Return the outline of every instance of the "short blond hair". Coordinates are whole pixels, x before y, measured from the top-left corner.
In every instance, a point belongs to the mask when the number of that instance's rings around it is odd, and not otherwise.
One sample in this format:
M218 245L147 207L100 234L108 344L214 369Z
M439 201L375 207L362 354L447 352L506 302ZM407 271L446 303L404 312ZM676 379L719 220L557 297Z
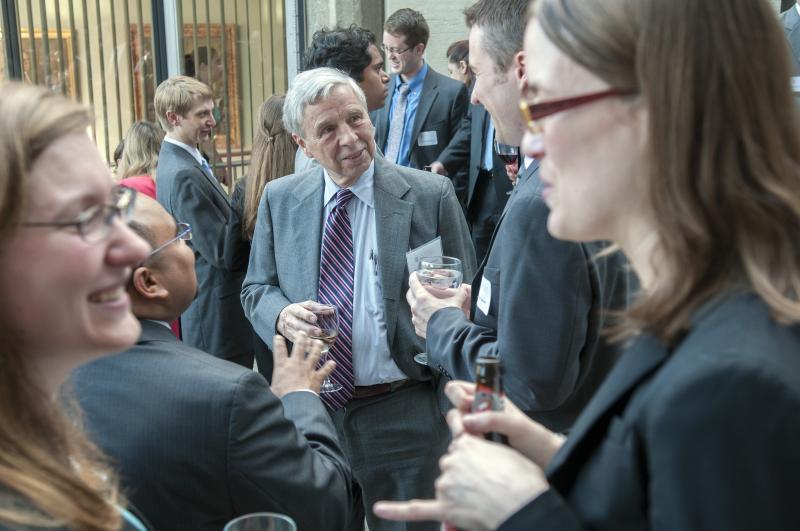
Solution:
M172 111L184 117L198 101L213 100L213 93L210 87L194 78L186 76L173 76L162 82L157 88L154 99L156 114L159 122L165 131L171 131L172 127L166 117L167 111Z

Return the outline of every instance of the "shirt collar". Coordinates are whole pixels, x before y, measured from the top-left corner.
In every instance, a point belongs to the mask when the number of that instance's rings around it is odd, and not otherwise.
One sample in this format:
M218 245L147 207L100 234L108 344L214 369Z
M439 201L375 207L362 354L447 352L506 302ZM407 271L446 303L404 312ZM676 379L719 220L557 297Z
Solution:
M374 165L375 163L374 158L367 170L363 173L349 189L357 198L371 208L374 208L374 191L373 187L374 179ZM323 200L323 205L327 205L341 188L333 181L328 172L327 169L323 168L325 186Z
M426 62L423 62L423 65L419 72L408 82L409 89L409 93L419 90L424 82L426 76L428 71L428 66ZM398 82L395 88L396 91L402 83L401 79L398 75Z
M164 141L168 142L174 145L181 147L187 151L202 165L201 158L202 160L202 156L199 151L195 146L190 146L180 141L175 139L168 136L164 136Z
M171 330L171 326L168 322L160 320L150 319L145 319L145 321L151 322L159 324L163 326L169 330Z

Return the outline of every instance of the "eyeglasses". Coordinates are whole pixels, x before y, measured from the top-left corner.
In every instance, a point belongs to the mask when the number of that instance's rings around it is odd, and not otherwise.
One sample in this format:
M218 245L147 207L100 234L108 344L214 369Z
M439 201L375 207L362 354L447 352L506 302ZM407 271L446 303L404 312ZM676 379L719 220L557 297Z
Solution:
M531 99L530 88L526 82L522 90L522 98L519 104L520 111L527 126L530 130L536 132L538 129L537 122L548 116L603 99L609 97L628 96L636 93L632 90L626 90L614 88L573 97L546 101L538 103L529 103L527 100Z
M131 217L135 203L136 193L134 189L118 186L113 189L111 203L102 205L94 205L81 212L74 220L68 221L28 222L21 223L23 227L54 227L58 228L75 227L83 240L87 243L94 244L105 240L109 235L116 218L120 218L126 225Z
M396 48L390 47L385 46L387 45L382 45L382 50L388 55L400 55L406 52L412 48L414 46L410 46L404 49L400 50Z
M166 248L170 245L180 240L192 240L192 234L190 225L186 223L177 223L176 236L158 247L149 253L148 258L152 257Z

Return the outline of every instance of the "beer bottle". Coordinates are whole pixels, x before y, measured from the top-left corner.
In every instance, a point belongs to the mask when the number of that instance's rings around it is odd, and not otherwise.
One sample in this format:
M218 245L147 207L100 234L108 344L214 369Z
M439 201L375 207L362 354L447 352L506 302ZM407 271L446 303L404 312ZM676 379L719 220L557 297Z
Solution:
M502 380L502 366L500 358L495 356L489 357L481 357L476 360L476 384L475 395L472 407L472 412L493 411L499 411L503 410L503 400L504 396ZM508 445L508 440L506 436L495 432L491 432L484 436L488 440Z

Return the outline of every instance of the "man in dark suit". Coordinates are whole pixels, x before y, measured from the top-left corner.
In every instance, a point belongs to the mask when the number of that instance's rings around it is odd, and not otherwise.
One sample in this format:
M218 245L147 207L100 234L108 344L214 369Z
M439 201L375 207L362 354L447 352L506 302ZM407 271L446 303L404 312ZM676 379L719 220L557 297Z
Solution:
M434 165L432 171L445 175L454 175L454 186L465 206L465 214L475 248L477 262L481 263L486 256L495 228L513 187L506 170L505 164L495 152L494 145L495 129L490 115L482 104L472 104L456 136ZM461 170L468 168L467 172Z
M247 276L243 285L242 300L246 313L261 337L271 337L276 331L291 340L302 330L312 336L320 333L313 323L312 300L338 306L341 330L329 353L338 365L331 378L343 389L323 394L368 508L379 499L432 494L438 460L450 440L427 368L413 362L413 356L423 350L422 340L415 335L405 297L408 275L405 252L440 237L443 254L462 259L466 276L475 270L474 255L463 215L448 178L397 166L375 155L375 144L365 98L355 81L338 70L322 68L298 74L287 94L284 110L284 123L300 147L320 163L318 167L270 183L260 205ZM407 528L379 521L367 510L370 531ZM438 530L436 524L426 523L408 528Z
M198 142L209 137L216 123L212 113L214 105L210 88L197 80L183 76L174 76L160 84L155 93L155 108L159 121L166 132L159 156L157 171L157 199L172 216L190 224L194 229L195 236L190 243L195 252L198 286L198 297L181 316L182 338L188 345L252 369L253 361L252 330L243 313L238 297L245 270L227 270L224 259L225 251L226 227L231 210L229 197L214 176L197 148Z
M384 22L383 47L392 74L389 89L389 95L383 107L371 115L375 128L376 142L388 161L404 166L421 169L433 163L454 137L467 110L468 94L464 84L434 71L423 59L429 36L429 28L422 14L411 9L403 8L394 13Z
M276 362L272 390L260 375L183 344L172 335L167 325L191 303L197 287L193 253L184 240L192 237L191 227L176 223L156 201L139 196L131 227L156 249L133 273L128 288L133 312L140 320L143 332L137 344L129 350L82 367L72 374L72 383L92 438L119 468L123 490L158 530L220 530L228 520L248 512L273 511L290 515L302 529L340 531L346 524L353 503L349 493L351 479L333 426L316 392L331 366L314 371L320 345L305 338L297 342L290 358L282 339L276 339ZM316 358L301 356L305 348L314 353Z
M500 218L486 258L474 280L470 291L464 286L449 297L433 296L412 276L408 296L418 333L427 337L429 364L449 377L474 380L475 359L480 355L501 356L504 366L505 389L508 396L530 416L555 431L567 431L617 357L617 351L600 338L606 310L626 302L626 277L619 255L594 261L598 247L559 241L549 235L546 225L549 210L541 196L537 160L526 158L516 186ZM470 33L470 66L478 74L471 98L474 104L483 104L494 120L499 141L518 146L526 129L515 103L519 100L525 59L522 46L528 0L482 0L465 11ZM504 55L497 50L509 50Z

